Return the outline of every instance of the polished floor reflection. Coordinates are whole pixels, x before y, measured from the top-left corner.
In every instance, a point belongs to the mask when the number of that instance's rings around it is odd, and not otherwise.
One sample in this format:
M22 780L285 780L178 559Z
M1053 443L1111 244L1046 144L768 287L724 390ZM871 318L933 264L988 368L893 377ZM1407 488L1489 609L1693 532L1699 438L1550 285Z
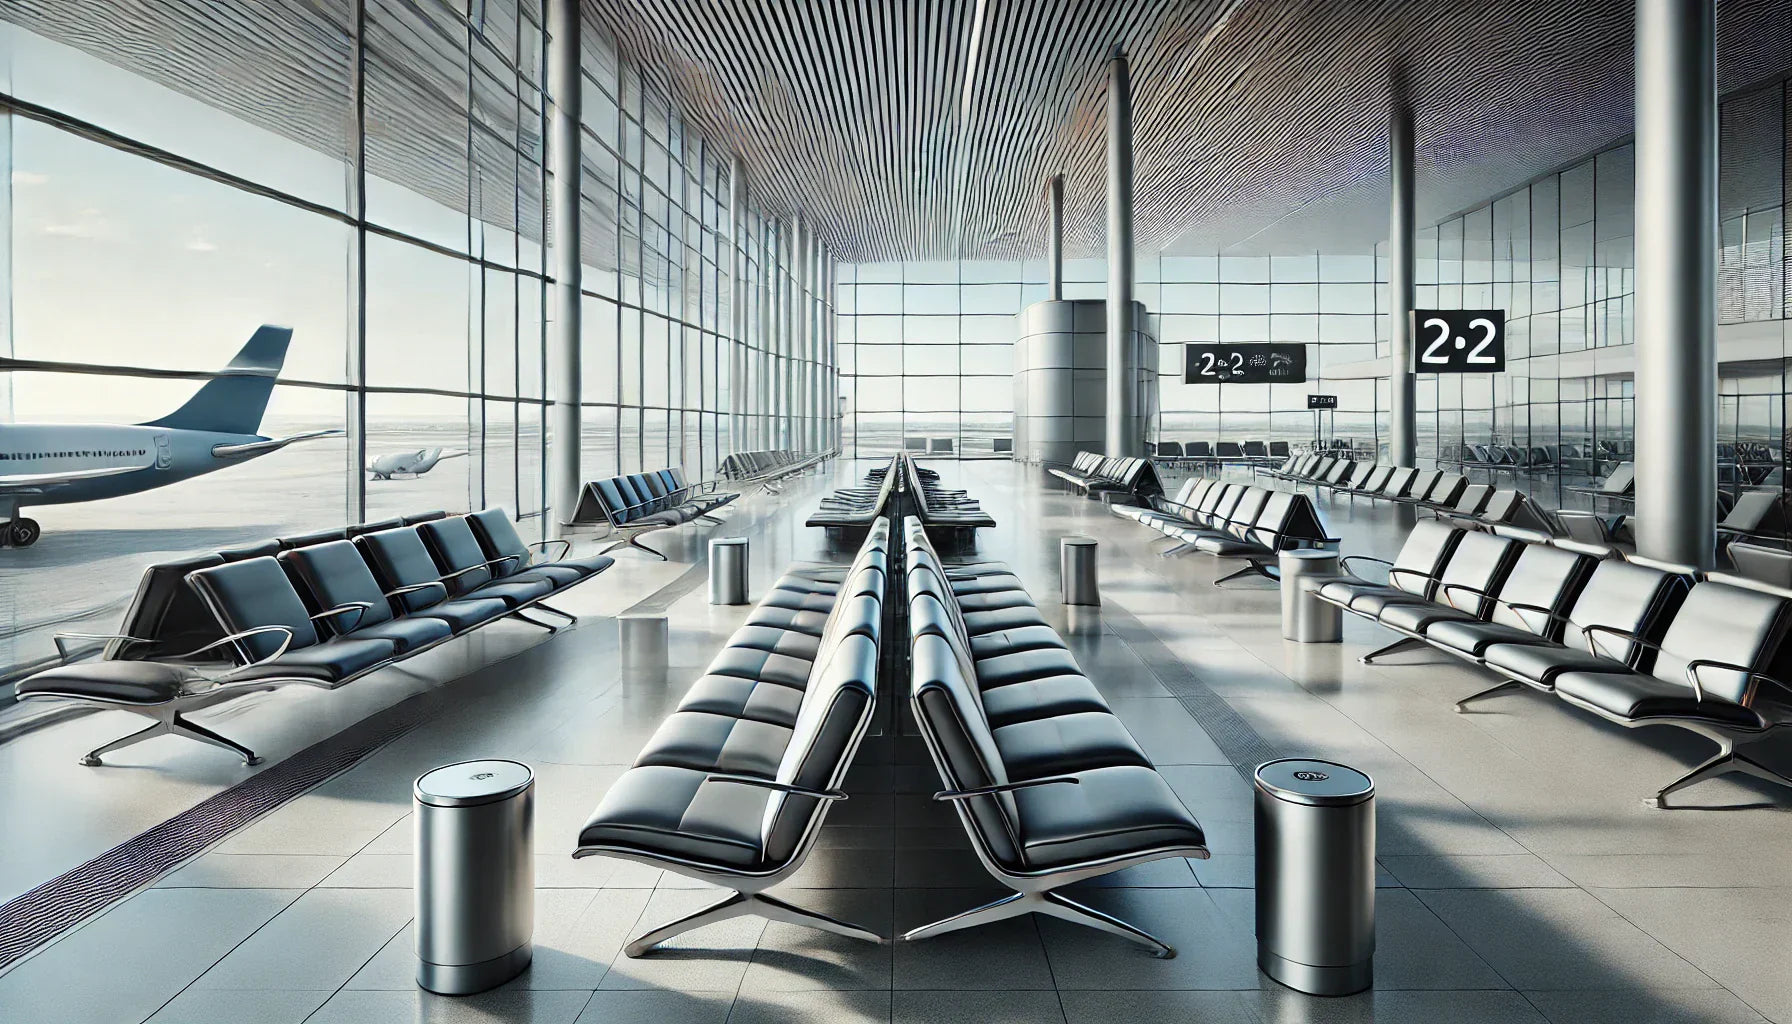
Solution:
M1792 1021L1792 848L1787 810L1770 788L1724 779L1686 793L1687 809L1651 810L1642 798L1705 753L1695 738L1607 727L1549 698L1517 694L1458 716L1451 702L1485 685L1476 671L1420 653L1364 668L1355 657L1386 640L1373 626L1347 621L1343 645L1303 647L1280 639L1277 590L1265 581L1210 585L1231 568L1203 555L1160 561L1155 534L1045 484L1044 474L1003 463L935 463L950 484L968 488L1002 524L982 536L982 555L1009 561L1057 621L1057 538L1075 532L1100 540L1104 626L1072 640L1076 656L1208 831L1213 860L1160 862L1087 886L1078 899L1138 923L1179 948L1176 959L1160 962L1121 941L1048 919L1024 918L920 943L875 946L747 917L696 930L645 960L620 955L630 934L713 899L695 883L631 864L569 858L577 827L748 609L709 607L699 586L670 603L671 664L665 672L621 672L613 615L678 583L709 533L687 531L667 566L633 557L566 606L587 618L551 640L518 626L400 674L377 675L336 694L277 695L230 711L232 727L285 754L414 691L436 694L438 715L0 976L0 1019L47 1023L132 1022L637 1021L1284 1021L1543 1022ZM1381 794L1376 990L1338 1001L1300 996L1265 980L1255 969L1250 788L1225 751L1250 748L1341 759L1374 775ZM537 768L537 951L533 968L503 989L459 1001L421 994L412 982L410 781L434 764L478 756L513 756ZM938 782L918 741L894 726L868 739L816 853L789 886L791 900L891 934L999 895L948 809L926 799ZM155 740L121 768L80 770L73 759L116 722L93 715L0 747L5 820L28 822L0 850L0 876L10 897L240 778L241 768L202 749ZM865 463L739 505L714 535L750 535L754 585L795 559L824 559L819 533L799 525L823 489L856 479ZM1389 556L1401 533L1386 506L1320 502L1349 551ZM1216 695L1238 718L1196 720L1194 691Z

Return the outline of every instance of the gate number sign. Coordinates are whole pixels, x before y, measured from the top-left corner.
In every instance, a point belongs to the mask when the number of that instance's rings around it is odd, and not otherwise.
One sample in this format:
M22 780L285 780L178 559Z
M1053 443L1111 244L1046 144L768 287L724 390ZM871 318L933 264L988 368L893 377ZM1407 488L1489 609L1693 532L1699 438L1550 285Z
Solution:
M1478 373L1503 372L1505 368L1505 316L1503 310L1438 310L1416 309L1410 314L1416 373Z

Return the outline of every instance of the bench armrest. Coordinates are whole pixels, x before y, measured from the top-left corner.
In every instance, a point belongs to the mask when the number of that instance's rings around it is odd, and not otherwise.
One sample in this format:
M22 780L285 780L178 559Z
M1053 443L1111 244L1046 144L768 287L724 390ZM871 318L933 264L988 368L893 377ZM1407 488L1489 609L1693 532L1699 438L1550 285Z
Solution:
M329 619L351 612L355 613L354 618L341 627L343 633L352 632L360 623L366 613L372 609L371 603L362 601L351 601L319 612L308 617L314 622Z
M126 641L130 643L144 643L153 642L149 639L119 634L96 634L72 632L57 632L51 637L57 649L60 660L67 663L70 659L70 654L65 641L75 640L98 641Z
M271 661L285 654L294 640L294 632L290 627L279 625L264 625L232 633L187 652L176 656L176 660L185 660L195 656L253 636L277 633L283 635L280 644L273 653L258 659L253 659L212 681L222 681L234 672Z
M1702 701L1706 698L1698 676L1699 671L1706 668L1713 668L1742 673L1753 682L1763 681L1771 684L1781 692L1782 696L1792 695L1792 688L1778 678L1742 665L1726 662L1716 659L1694 659L1687 664L1685 671L1686 679L1693 689L1697 700ZM1743 706L1749 706L1750 702L1745 700Z
M390 598L433 588L440 591L443 600L449 595L445 582L439 580L409 585L399 587L387 592L383 596Z
M1603 657L1607 656L1596 647L1593 638L1595 634L1609 634L1658 652L1661 650L1660 645L1633 632L1616 627L1600 624L1581 625L1568 619L1568 624L1580 629L1587 640L1588 653Z
M572 548L572 541L562 538L552 538L544 540L531 542L526 547L532 551L543 551L547 545L557 544L562 546L558 554L554 556L554 561L562 560L570 555Z
M838 790L817 790L753 776L730 773L711 773L705 776L703 783L714 782L742 785L787 794L805 796L825 801L845 800L849 797L845 792Z
M981 796L996 795L1024 789L1056 784L1080 785L1080 778L1072 775L1060 775L1019 782L961 790L947 790L934 793L931 799L937 802L947 802L968 799Z
M1340 565L1346 573L1357 575L1351 567L1352 563L1356 561L1371 562L1386 566L1391 570L1395 567L1393 562L1387 560L1364 555L1350 555L1341 557Z

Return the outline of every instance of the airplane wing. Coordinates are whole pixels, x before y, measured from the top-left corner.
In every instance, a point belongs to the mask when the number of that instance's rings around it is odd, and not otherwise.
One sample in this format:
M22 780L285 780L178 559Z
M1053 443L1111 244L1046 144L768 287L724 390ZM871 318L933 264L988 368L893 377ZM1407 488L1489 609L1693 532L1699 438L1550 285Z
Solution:
M0 475L0 493L31 493L49 486L129 473L149 468L145 466L119 466L85 470L78 470L55 473Z
M338 429L331 429L309 432L282 438L236 444L222 444L213 446L212 453L215 458L236 458L256 456L275 451L293 443L326 437L344 435L345 431Z

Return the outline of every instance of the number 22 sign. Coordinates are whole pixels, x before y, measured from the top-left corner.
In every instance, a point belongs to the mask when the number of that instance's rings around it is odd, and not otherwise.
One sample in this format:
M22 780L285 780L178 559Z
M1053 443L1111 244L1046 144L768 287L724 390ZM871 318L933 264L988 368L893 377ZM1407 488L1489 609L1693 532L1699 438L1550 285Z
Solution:
M1420 373L1478 373L1503 372L1505 368L1505 318L1503 310L1437 310L1415 309L1411 314L1415 359L1414 371Z

